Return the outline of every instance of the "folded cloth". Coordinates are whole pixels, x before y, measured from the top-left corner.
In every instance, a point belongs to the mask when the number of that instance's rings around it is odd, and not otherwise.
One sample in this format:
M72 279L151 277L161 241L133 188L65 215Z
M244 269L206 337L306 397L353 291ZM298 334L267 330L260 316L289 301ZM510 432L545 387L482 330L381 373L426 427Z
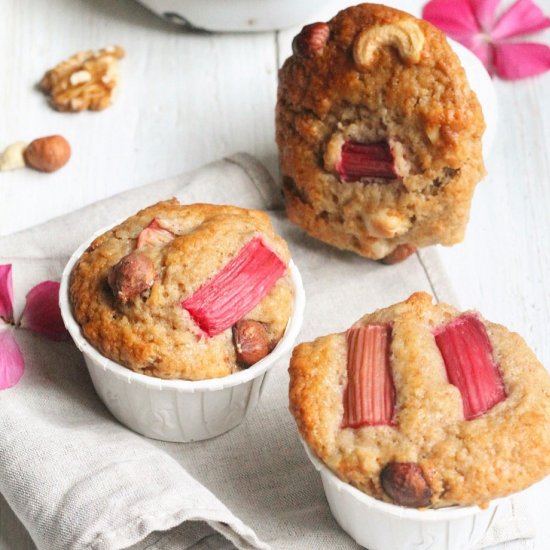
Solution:
M354 548L358 547L335 523L326 502L319 477L305 455L287 406L288 374L283 360L272 371L259 406L241 426L213 440L184 444L157 442L137 435L116 422L96 396L81 355L71 343L55 343L23 330L16 335L26 359L27 371L16 387L0 392L0 491L41 550L132 549L237 548ZM279 191L264 167L248 155L240 154L211 164L190 174L132 190L31 229L0 239L0 264L12 262L17 311L21 311L25 294L33 285L45 279L58 279L70 253L96 230L154 202L174 196L182 202L228 203L268 211L278 231L286 238L304 279L307 301L301 340L345 329L366 312L402 300L414 291L425 290L437 299L456 303L433 248L422 252L391 268L335 249L309 238L285 219ZM512 506L492 526L480 543L485 547L513 539L532 537L529 520Z

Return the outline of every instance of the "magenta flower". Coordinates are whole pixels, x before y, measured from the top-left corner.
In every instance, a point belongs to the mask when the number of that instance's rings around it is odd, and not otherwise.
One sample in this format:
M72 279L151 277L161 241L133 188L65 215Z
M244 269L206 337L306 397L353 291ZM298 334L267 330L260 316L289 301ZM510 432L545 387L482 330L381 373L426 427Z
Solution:
M496 10L501 0L430 0L423 9L423 17L475 53L491 74L495 73L503 79L517 79L537 75L550 69L550 49L546 44L513 41L518 37L536 32L550 27L550 20L532 0L517 0L508 10L496 18Z
M64 340L68 338L68 333L63 324L58 303L59 291L59 283L52 281L45 281L32 288L26 296L26 303L19 322L15 322L13 312L13 296L12 267L10 263L6 265L0 265L0 390L9 388L17 384L23 375L25 367L24 358L15 338L13 329L25 328L54 340Z

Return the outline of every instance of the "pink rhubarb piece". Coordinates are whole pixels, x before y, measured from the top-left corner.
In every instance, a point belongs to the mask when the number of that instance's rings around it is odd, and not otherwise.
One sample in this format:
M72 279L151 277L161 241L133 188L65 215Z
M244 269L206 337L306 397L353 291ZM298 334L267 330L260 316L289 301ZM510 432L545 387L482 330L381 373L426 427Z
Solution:
M174 233L160 220L154 218L147 227L142 230L138 236L137 245L137 249L143 248L149 246L157 246L165 244L173 240L175 237Z
M493 358L492 347L485 326L474 314L464 314L450 322L435 332L435 340L443 358L450 383L457 387L462 396L464 417L468 420L481 415L506 398L503 380L498 367Z
M358 428L363 426L386 425L391 425L394 413L395 391L391 373L390 358L391 327L384 325L368 325L359 327L352 327L346 334L348 350L347 363L348 382L344 394L344 413L342 428Z
M377 178L392 179L397 177L394 165L394 161L392 153L388 143L384 142L370 143L371 144L349 141L345 141L342 147L341 154L341 158L336 167L337 172L343 181L357 181L363 178Z
M208 282L201 287L192 295L182 302L182 307L187 310L197 325L209 336L214 336L223 332L241 319L260 302L286 270L286 265L280 258L263 243L260 237L253 239L241 249L237 256L232 260Z

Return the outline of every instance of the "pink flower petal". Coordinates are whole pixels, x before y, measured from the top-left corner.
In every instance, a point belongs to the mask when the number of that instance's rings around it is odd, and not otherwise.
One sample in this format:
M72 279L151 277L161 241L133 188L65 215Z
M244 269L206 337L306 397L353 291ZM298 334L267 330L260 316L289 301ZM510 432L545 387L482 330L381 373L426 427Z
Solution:
M494 61L495 71L501 78L510 80L523 78L540 74L550 69L550 49L547 45L532 43L499 43L494 46Z
M476 34L481 30L472 9L471 4L469 0L432 0L423 7L422 17L458 41L463 38Z
M19 347L10 329L5 328L0 330L0 391L12 387L18 383L24 373L25 365L23 356Z
M499 19L491 32L491 36L493 40L499 40L516 36L527 34L550 27L550 19L544 15L541 9L531 0L517 0Z
M471 3L471 7L480 26L483 31L488 32L492 29L495 19L495 14L497 6L499 5L501 0L473 0Z
M11 264L6 264L4 265L0 265L0 318L9 323L13 321L13 293L12 272L12 268Z
M26 303L21 320L21 326L35 332L57 341L68 339L69 335L64 326L62 319L58 301L60 283L52 281L44 281L31 289L27 295L26 299Z
M487 69L489 73L493 73L493 49L494 49L493 45L489 43L482 40L478 40L472 42L471 46L468 46L473 53L478 57Z

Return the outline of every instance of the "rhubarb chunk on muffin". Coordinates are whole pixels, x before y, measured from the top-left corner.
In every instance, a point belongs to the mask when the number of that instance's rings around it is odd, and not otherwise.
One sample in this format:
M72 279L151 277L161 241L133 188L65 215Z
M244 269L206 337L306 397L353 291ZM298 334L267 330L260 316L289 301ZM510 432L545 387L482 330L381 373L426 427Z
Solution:
M306 26L294 40L292 55L280 69L276 121L276 130L288 217L312 236L342 249L350 250L372 259L382 259L391 255L387 263L402 260L416 248L438 243L451 246L463 239L474 188L485 174L480 141L485 127L480 104L468 83L462 66L441 32L430 24L398 10L376 4L362 4L342 11L330 21Z
M303 438L312 450L340 478L375 498L407 507L441 507L455 505L485 505L488 501L523 489L550 473L550 376L520 336L499 325L486 321L475 311L461 312L446 304L433 305L429 295L417 292L406 301L364 316L344 333L328 335L295 347L290 364L290 407Z
M292 310L293 289L288 268L290 256L286 242L275 233L268 216L260 211L206 204L181 205L175 199L148 207L95 239L76 264L70 278L70 297L75 317L88 341L105 356L137 372L159 377L198 380L225 376L252 365L267 355L282 337Z

